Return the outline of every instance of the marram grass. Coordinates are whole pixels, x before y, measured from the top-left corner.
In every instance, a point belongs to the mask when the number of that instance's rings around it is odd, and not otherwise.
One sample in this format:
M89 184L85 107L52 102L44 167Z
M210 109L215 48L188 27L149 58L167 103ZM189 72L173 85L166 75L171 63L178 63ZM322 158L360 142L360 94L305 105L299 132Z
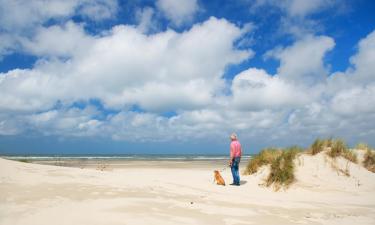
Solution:
M286 149L274 148L265 148L257 155L250 160L244 172L245 175L256 173L259 169L261 167L265 165L270 165L271 169L270 173L267 178L265 185L270 186L272 185L277 190L283 187L287 187L295 181L294 168L295 170L294 160L299 153L303 151L300 147L295 146ZM314 142L305 152L314 155L324 151L327 155L333 159L341 156L350 161L358 164L357 154L353 151L349 150L345 142L341 139L334 139L330 138L326 139L321 139L317 138ZM375 154L367 144L361 143L356 146L356 149L360 149L367 150L364 156L363 166L370 171L375 173Z
M367 149L366 153L364 155L363 166L368 170L374 173L375 173L375 153L369 149Z
M276 159L272 161L271 166L271 170L269 175L266 181L266 185L270 187L273 183L275 189L277 190L281 188L282 186L286 186L286 187L293 183L295 181L294 170L295 166L293 161L298 153L302 151L302 149L296 146L294 146L284 150L281 155L279 155Z
M262 150L261 150L259 154L253 157L248 164L244 172L245 175L256 173L260 167L264 165L271 164L277 157L281 155L282 151L282 150L274 148L266 148Z

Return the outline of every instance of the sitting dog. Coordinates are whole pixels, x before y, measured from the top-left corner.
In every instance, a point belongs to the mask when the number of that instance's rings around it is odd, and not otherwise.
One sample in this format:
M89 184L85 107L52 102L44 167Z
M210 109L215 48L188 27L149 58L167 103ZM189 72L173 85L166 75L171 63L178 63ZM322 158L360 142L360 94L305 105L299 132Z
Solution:
M224 185L225 187L225 182L221 175L220 174L218 170L215 170L214 173L214 181L215 181L217 185Z

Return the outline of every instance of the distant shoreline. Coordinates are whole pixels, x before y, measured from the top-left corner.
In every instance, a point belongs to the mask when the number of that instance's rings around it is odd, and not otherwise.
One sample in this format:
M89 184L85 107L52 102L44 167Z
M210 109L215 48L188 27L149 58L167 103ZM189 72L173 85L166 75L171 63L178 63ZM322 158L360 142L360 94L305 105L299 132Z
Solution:
M138 154L110 154L106 155L102 154L97 154L84 155L86 154L78 155L51 155L45 154L47 155L0 155L1 158L16 160L29 159L27 160L35 161L62 160L122 160L127 160L134 161L132 160L157 161L202 161L221 160L228 159L230 155L218 154L217 155L205 154L196 155L190 154ZM249 159L254 155L244 155L242 159Z

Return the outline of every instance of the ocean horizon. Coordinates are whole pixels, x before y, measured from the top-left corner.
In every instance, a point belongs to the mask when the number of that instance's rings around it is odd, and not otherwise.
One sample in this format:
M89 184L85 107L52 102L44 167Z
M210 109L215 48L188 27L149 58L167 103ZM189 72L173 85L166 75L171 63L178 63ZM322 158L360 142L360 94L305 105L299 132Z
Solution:
M46 161L63 160L136 160L165 161L198 161L222 160L229 159L229 154L4 154L0 156L0 157L13 160L23 160L23 159L39 161L40 160ZM249 159L254 155L245 155L241 156L245 159Z

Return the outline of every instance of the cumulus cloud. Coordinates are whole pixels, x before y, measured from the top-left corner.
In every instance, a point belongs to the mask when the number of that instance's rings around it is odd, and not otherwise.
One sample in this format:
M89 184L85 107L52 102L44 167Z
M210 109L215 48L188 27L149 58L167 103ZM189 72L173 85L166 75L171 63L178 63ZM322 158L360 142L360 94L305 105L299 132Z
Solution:
M1 110L20 110L33 111L52 107L56 101L69 102L80 100L100 99L107 108L121 109L137 105L146 110L159 112L164 111L196 108L210 103L217 90L221 89L225 83L222 77L225 67L230 64L237 63L249 58L252 54L251 50L239 50L234 47L234 42L242 36L245 31L223 19L211 18L201 24L196 24L188 31L181 33L177 33L171 30L151 35L145 35L133 26L120 25L115 27L105 35L93 38L84 33L81 27L69 22L61 27L56 26L42 29L30 46L30 51L36 54L55 56L71 56L66 60L52 57L40 60L33 69L19 70L13 70L1 75L0 86L1 99L0 106ZM72 40L60 45L56 44L61 38Z
M112 17L116 13L118 6L116 0L67 0L63 1L57 0L44 0L34 1L12 0L1 0L0 5L0 27L5 30L10 31L16 31L24 29L30 29L30 27L37 26L51 19L62 19L71 17L77 13L86 16L91 19L104 19Z
M153 19L157 10L148 7L140 9L137 14L137 25L118 25L95 35L86 32L83 24L77 24L69 19L73 12L94 20L108 18L114 11L99 13L103 18L95 17L103 1L84 9L74 0L60 3L64 5L56 12L48 5L48 13L40 13L30 21L24 21L21 17L13 22L20 30L29 25L16 24L36 24L32 35L0 34L0 53L6 54L15 42L25 52L39 58L31 69L16 69L0 74L0 135L32 134L83 137L88 136L101 137L131 141L209 140L213 142L235 130L240 134L241 140L268 145L288 143L308 143L317 136L339 135L350 140L357 139L372 140L375 134L375 109L373 105L375 93L374 74L375 31L359 41L357 51L350 59L351 65L347 70L331 72L324 60L325 55L335 47L335 41L330 37L311 34L296 36L292 44L272 49L265 54L265 58L273 58L281 63L275 75L260 68L246 68L230 79L223 76L229 65L238 64L251 58L255 53L247 47L246 35L251 31L251 26L247 25L241 27L225 20L212 17L182 32L178 32L170 28L161 32L156 31ZM186 11L170 8L162 9L160 0L157 5L176 27L187 23L197 11L197 1L189 1L189 7L181 3L173 7L191 8ZM305 18L326 7L323 3L304 3L292 1L284 1L286 13ZM48 26L40 26L48 18L65 18L60 23ZM7 21L0 21L4 29L7 25ZM178 14L167 15L168 10ZM75 106L78 101L83 107ZM238 43L245 43L240 49ZM98 104L89 103L94 99ZM116 8L110 4L105 7Z
M138 23L138 29L144 33L152 32L152 31L156 30L157 26L155 20L153 20L153 17L155 13L153 8L149 7L146 7L142 9L138 9L136 12L136 19Z
M52 21L59 23L69 20L74 16L79 15L90 20L94 20L94 21L112 18L116 15L118 8L117 0L42 0L33 1L13 0L0 0L0 58L15 51L23 52L23 42L31 38L43 28L44 23Z
M268 75L264 70L252 68L238 74L233 80L232 86L233 102L238 109L256 110L268 108L293 107L301 105L307 102L311 98L306 90L307 89L302 90L292 84L285 81L277 76Z
M314 19L314 15L330 10L335 9L330 15L334 16L340 12L344 12L345 5L346 3L342 1L332 0L317 0L313 1L293 0L255 0L251 2L250 8L252 13L257 14L260 12L267 15L277 12L276 15L280 17L278 21L277 20L279 29L276 34L279 35L292 35L297 40L306 35L307 34L315 34L324 30L324 27L319 20Z
M314 85L318 82L324 81L328 74L327 68L324 64L324 56L328 51L332 50L335 44L334 40L332 38L325 36L307 36L296 42L291 46L284 48L279 48L269 51L264 55L267 57L272 57L280 60L280 66L278 69L279 76L290 81L297 82L301 82L305 84Z
M35 31L36 33L34 37L30 39L24 39L21 41L24 51L30 54L43 57L63 57L68 58L82 54L82 51L86 50L93 42L94 38L86 34L82 25L78 25L71 21L69 21L61 26L56 25L48 27L40 27Z
M356 80L360 81L362 83L374 82L374 78L375 64L375 31L373 31L365 38L360 41L358 45L358 53L352 57L350 59L351 64L352 63L354 67L354 71L348 71L349 73L353 73L354 76Z
M199 8L198 1L196 0L181 0L177 1L173 0L158 0L156 3L157 8L176 26L179 26L192 21L194 15L198 12Z
M260 7L269 6L267 7L271 6L279 8L284 11L290 17L296 16L301 17L305 17L331 7L338 5L339 1L335 0L319 0L311 1L291 0L255 0L252 4L252 10L256 10Z

